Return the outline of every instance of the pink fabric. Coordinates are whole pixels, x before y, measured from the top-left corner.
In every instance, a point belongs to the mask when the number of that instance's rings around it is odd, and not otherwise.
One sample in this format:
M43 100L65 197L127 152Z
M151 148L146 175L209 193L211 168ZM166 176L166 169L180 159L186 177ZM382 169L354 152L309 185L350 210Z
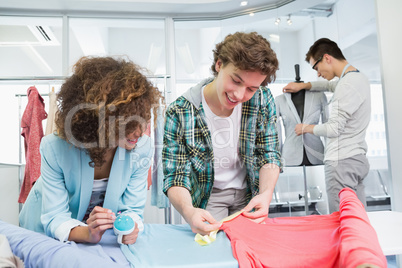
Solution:
M355 267L363 263L375 264L380 267L387 267L387 262L379 243L377 235L371 224L362 204L358 199L355 193L350 188L346 188L340 191L340 236L341 240L340 247L340 267Z
M21 120L21 126L22 130L21 134L24 138L25 155L26 163L23 183L21 189L18 201L20 203L24 203L33 185L40 175L40 164L41 158L39 150L41 140L44 135L43 131L42 120L48 118L44 108L45 107L43 98L41 97L36 88L33 86L28 88L27 92L28 96L28 103Z
M360 264L368 263L383 267L387 267L386 259L381 250L376 233L370 224L364 208L353 191L345 188L340 193L341 202L339 211L329 215L316 215L300 217L268 218L261 224L257 224L249 220L242 215L228 222L223 223L221 229L225 231L231 242L233 253L241 268L248 267L342 267L355 267Z

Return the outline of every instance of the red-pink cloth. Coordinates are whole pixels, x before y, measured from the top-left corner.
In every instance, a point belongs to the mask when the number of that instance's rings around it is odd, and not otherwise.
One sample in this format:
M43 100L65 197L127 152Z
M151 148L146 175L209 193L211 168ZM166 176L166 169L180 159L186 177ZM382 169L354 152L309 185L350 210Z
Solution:
M380 246L376 232L371 225L368 217L363 205L358 199L354 191L348 188L344 188L339 194L340 198L340 237L341 241L340 246L340 267L355 267L363 263L367 263L376 265L380 267L387 267L387 262Z
M363 206L352 190L345 188L340 193L340 211L329 215L315 215L299 217L268 218L261 224L257 224L241 215L231 221L223 223L221 229L225 231L231 242L233 254L238 261L241 268L248 267L329 267L355 267L360 264L368 263L383 267L387 267L386 259L381 250L376 233L370 224Z
M20 203L24 203L33 185L40 175L41 158L39 149L41 140L44 135L43 131L42 120L47 119L47 114L44 109L45 105L43 99L36 88L33 86L28 88L27 92L28 98L28 103L21 120L21 126L22 130L21 134L24 138L25 155L26 163L23 183L21 189L18 201Z

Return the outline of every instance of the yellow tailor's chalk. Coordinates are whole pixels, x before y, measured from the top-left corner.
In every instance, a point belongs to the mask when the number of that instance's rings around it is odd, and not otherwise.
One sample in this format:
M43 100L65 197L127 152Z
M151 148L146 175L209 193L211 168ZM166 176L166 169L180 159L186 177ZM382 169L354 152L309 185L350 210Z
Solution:
M198 233L196 234L194 239L199 245L203 246L208 245L214 241L216 240L216 235L219 230L213 230L215 231L211 231L209 235L202 235ZM220 221L222 223L233 219L240 215L243 211L243 210L240 211L235 213L225 218Z

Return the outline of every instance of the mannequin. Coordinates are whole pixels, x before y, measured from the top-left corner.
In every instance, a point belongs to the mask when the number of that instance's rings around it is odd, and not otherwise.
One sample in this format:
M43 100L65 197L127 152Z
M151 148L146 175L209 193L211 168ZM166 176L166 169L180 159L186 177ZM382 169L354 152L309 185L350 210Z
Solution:
M303 166L304 182L304 196L299 194L299 200L304 197L305 205L305 212L308 216L309 205L308 200L307 180L306 175L306 166L322 165L324 157L324 147L321 138L312 134L308 134L297 136L295 132L295 126L300 123L315 122L314 124L323 123L327 121L328 115L327 96L322 92L314 92L302 90L296 93L283 93L275 98L276 108L278 119L277 127L281 149L283 165L288 167L295 166ZM296 82L301 83L299 75L299 65L295 64L296 78ZM284 129L285 139L282 138L282 123Z
M312 134L297 136L294 130L296 124L311 122L319 123L320 121L323 123L327 121L328 115L327 99L325 94L321 92L313 92L302 90L296 93L285 93L280 95L275 98L277 113L278 119L278 129L281 147L282 159L285 166L304 166L319 165L323 164L324 148L321 138ZM296 76L296 81L301 83L299 75L299 65L295 64ZM282 126L280 122L282 121L286 139L282 140Z
M301 120L303 123L304 110L305 92L307 91L303 90L298 91L300 92L295 93L291 93L291 97L292 101ZM300 165L308 166L312 165L307 156L306 151L304 145L303 148L303 159L301 164Z
M304 109L305 95L306 90L299 90L301 91L295 93L291 93L291 97L294 104L297 112L302 122L303 122L304 113ZM301 164L299 165L304 166L308 166L313 165L309 160L306 153L305 147L303 145L303 159ZM299 70L299 66L297 63L295 66L296 77L296 81L294 82L300 83L304 81L300 81Z

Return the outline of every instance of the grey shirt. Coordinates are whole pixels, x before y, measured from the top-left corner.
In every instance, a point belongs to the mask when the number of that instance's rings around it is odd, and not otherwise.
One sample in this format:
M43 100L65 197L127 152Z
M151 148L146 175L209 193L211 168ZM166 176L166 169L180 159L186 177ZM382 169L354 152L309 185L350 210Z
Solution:
M329 91L334 92L333 96L330 102L330 115L328 121L324 124L314 126L314 134L318 136L323 136L327 138L324 161L335 161L361 154L366 154L367 150L367 145L365 140L366 132L371 116L371 108L370 85L366 76L359 72L349 72L337 81L321 81L311 82L312 86L311 91Z

